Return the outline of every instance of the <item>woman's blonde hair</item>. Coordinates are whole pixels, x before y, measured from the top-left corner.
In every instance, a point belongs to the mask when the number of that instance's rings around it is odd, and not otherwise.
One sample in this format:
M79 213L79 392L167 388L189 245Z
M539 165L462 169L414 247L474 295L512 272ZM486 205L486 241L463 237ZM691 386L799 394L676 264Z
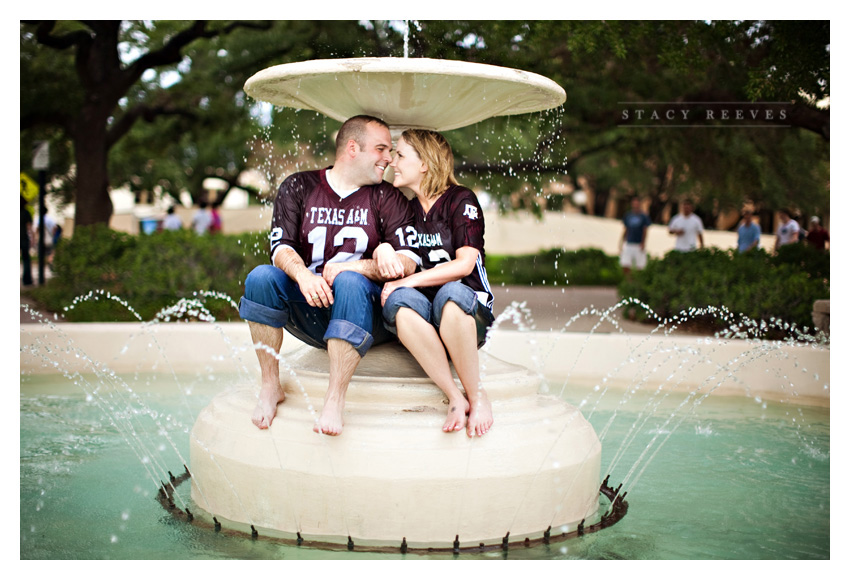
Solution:
M451 185L459 185L454 173L454 160L451 147L445 138L438 132L421 129L408 129L403 132L401 136L405 141L417 154L422 162L426 164L428 169L423 176L420 186L420 193L427 199L433 199L442 194Z

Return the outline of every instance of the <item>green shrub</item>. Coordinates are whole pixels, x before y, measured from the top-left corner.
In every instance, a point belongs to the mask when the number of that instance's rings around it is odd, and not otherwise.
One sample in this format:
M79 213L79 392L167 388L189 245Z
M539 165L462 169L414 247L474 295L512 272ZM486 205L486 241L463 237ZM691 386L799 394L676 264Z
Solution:
M618 288L621 297L631 299L641 304L629 308L640 318L648 317L642 306L647 306L660 319L672 320L675 316L692 324L707 325L717 330L724 330L734 325L749 335L760 335L766 327L772 328L764 337L786 336L788 329L785 325L795 325L799 331L812 331L812 307L815 300L829 298L829 257L822 252L797 244L797 248L780 251L777 256L769 255L762 249L743 254L716 249L708 249L691 252L670 252L662 260L650 260L645 270L634 272L631 280L624 280ZM767 323L761 331L762 322Z
M616 257L609 256L600 250L587 248L574 251L561 249L546 250L533 255L507 256L486 256L487 275L491 285L612 286L617 285L623 278L622 270Z
M104 226L76 228L73 236L57 247L53 267L53 278L43 287L33 289L30 294L44 310L61 313L69 321L117 321L152 320L157 317L188 318L209 315L220 321L239 320L236 304L241 296L244 279L253 267L268 260L266 234L217 235L197 236L190 230L159 232L153 235L131 235L111 230ZM163 309L176 309L180 304L192 312L166 314Z
M801 269L806 272L812 277L828 279L830 275L830 256L828 251L822 251L815 248L807 243L794 243L785 245L780 247L777 254L772 258L772 262L777 265L786 264L793 266L797 269Z

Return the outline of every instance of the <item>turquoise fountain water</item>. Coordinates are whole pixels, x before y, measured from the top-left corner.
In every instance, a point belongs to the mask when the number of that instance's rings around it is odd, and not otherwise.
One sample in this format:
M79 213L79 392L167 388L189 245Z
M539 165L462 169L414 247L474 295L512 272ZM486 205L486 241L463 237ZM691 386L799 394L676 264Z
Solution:
M497 330L491 341L492 349L530 350L529 366L547 376L543 387L580 407L602 440L602 468L614 482L625 481L630 507L626 517L612 527L585 536L551 544L484 553L438 554L364 553L284 545L224 529L218 532L173 518L156 500L160 485L181 474L187 455L189 432L198 413L220 390L256 380L250 369L251 346L239 338L242 325L218 325L213 322L185 324L156 322L148 325L98 325L22 326L20 522L21 559L224 559L228 558L371 559L463 558L476 559L830 559L830 428L828 407L801 405L794 393L806 381L829 386L804 357L807 352L828 356L828 345L797 344L789 351L767 341L742 341L745 361L726 360L717 340L687 339L687 347L658 338ZM697 358L710 358L715 369L764 364L765 383L780 379L782 403L762 395L740 396L721 394L716 373L693 378ZM593 339L636 338L642 346L601 368L595 385L581 377L581 357L593 353ZM612 369L633 365L647 372L663 359L675 359L676 370L663 380L618 385ZM206 335L201 360L189 361L173 345L189 341L197 346L199 335ZM89 334L113 333L111 349L97 359ZM178 490L176 504L197 514L187 492ZM516 305L503 312L502 320L524 321ZM605 312L581 315L603 319ZM197 370L187 373L185 362Z

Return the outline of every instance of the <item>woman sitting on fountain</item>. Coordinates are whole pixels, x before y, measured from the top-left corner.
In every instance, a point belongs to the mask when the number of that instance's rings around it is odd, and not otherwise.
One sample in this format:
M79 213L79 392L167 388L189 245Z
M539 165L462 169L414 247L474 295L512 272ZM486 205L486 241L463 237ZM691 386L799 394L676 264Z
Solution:
M486 332L494 319L492 312L493 299L484 266L484 224L483 213L474 193L456 181L451 147L442 135L434 131L410 129L404 132L398 142L391 167L396 171L392 185L411 189L416 197L411 202L415 217L415 231L395 232L399 236L415 237L422 263L421 270L407 277L385 283L381 297L386 327L394 332L449 400L448 416L443 426L445 432L459 431L466 427L468 436L483 436L493 424L491 405L480 383L478 349L486 341ZM392 257L390 244L382 244L375 253L379 268ZM453 362L469 401L454 383L446 352Z

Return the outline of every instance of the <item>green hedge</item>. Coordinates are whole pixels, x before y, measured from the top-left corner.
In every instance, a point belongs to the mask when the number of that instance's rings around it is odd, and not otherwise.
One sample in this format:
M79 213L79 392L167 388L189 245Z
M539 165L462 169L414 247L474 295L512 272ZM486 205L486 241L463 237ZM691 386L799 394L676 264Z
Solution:
M255 266L268 261L266 233L197 236L190 230L159 232L153 235L130 235L101 226L78 228L71 238L63 241L56 251L52 277L47 285L28 292L42 310L63 314L66 320L75 322L152 320L156 318L182 319L210 316L220 321L240 320L235 305L242 294L244 279ZM546 285L616 285L623 277L617 260L596 249L572 251L556 249L529 256L487 256L487 266L490 284Z
M489 282L493 285L607 286L617 285L624 277L617 257L608 256L601 250L588 248L577 250L551 249L532 255L508 256L486 256L486 266Z
M159 232L152 235L131 235L115 231L103 226L77 228L71 238L63 241L56 250L53 267L53 276L46 285L29 291L31 296L45 311L61 313L67 321L147 321L168 316L169 320L212 317L219 321L239 321L236 305L241 296L244 279L254 266L268 261L266 234L218 235L198 236L189 230Z
M620 296L633 299L650 308L661 319L677 318L692 324L708 325L722 331L732 326L748 336L776 337L789 335L794 330L812 332L812 308L815 300L829 298L829 253L819 251L803 243L781 247L777 255L770 255L761 249L743 254L716 249L707 249L691 252L670 252L662 260L650 260L645 270L634 272L631 280L624 280L618 287ZM640 319L646 316L645 310L640 306L632 308Z
M239 321L237 303L243 292L244 279L256 265L268 262L266 233L198 236L189 230L132 236L103 227L78 228L70 239L63 240L55 252L53 276L45 286L27 291L42 311L61 313L69 321L133 321L137 320L214 318L219 321ZM829 298L829 252L820 252L804 244L785 245L775 257L760 250L743 254L713 249L685 253L671 252L659 261L651 259L643 271L634 271L631 280L625 280L617 259L593 248L574 251L555 249L524 256L487 256L487 270L491 285L618 286L619 294L651 309L661 319L681 318L725 330L742 316L757 321L777 320L800 327L811 327L811 311L814 300ZM735 315L735 321L710 313L694 312L709 307L726 309ZM642 306L630 307L639 319L647 317Z

